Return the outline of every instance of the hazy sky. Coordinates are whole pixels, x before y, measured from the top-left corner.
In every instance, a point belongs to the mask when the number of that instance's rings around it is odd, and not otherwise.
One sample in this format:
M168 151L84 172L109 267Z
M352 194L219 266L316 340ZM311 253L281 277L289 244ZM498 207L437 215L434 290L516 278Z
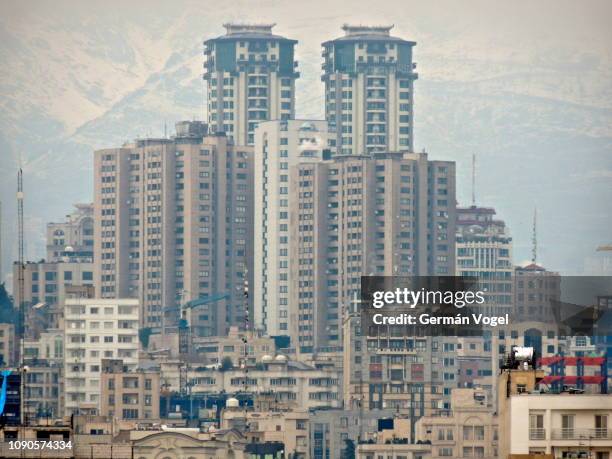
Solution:
M418 150L425 148L435 158L457 160L459 203L469 203L471 154L478 154L478 203L494 206L509 225L515 241L515 256L517 263L529 257L533 208L537 205L541 216L540 248L544 263L565 271L580 268L598 244L612 241L610 202L612 195L612 2L608 1L307 1L0 1L0 189L6 219L2 231L5 250L0 261L5 273L14 254L14 178L19 156L25 168L27 185L28 257L42 257L44 222L61 218L74 202L91 200L91 151L102 146L113 146L138 135L161 134L164 123L203 115L202 40L224 33L223 22L276 22L275 32L299 40L296 52L301 74L297 88L297 116L322 118L323 114L323 87L320 81L321 42L342 35L342 23L394 24L393 34L417 41L415 56L419 78L415 87L415 143Z

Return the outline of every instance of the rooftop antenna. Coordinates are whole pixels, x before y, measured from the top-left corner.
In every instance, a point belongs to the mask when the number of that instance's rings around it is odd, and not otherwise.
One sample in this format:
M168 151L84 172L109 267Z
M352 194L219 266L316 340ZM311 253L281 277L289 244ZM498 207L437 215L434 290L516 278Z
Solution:
M534 208L533 221L532 247L532 263L536 264L537 260L537 208Z
M476 206L476 195L475 197L476 191L476 156L474 153L472 156L472 206Z
M166 139L168 138L167 133L167 123L168 122L164 121L164 138Z

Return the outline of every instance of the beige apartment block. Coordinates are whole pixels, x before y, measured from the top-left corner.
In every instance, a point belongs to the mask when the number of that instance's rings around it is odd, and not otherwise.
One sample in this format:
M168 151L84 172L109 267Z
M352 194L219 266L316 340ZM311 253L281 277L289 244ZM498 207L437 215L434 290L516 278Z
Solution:
M179 305L191 300L213 295L227 294L222 300L192 310L192 330L195 336L210 336L226 333L230 325L244 326L246 310L243 289L247 268L252 262L252 148L235 146L225 135L206 136L206 124L199 122L180 122L175 137L138 140L118 148L95 151L94 167L95 276L96 293L103 298L138 298L140 305L140 326L152 328L157 331L176 326L179 315Z
M499 376L498 383L500 458L515 457L522 455L550 454L555 458L582 458L609 459L612 451L612 430L610 426L612 419L612 406L610 394L546 393L546 388L538 384L544 375L544 371L528 369L526 370L506 370ZM540 390L534 391L537 386Z
M299 409L288 411L246 411L240 407L232 406L238 401L230 399L228 403L228 407L223 410L221 416L221 429L234 429L243 432L249 443L282 442L286 453L297 459L309 457L308 431L309 427L309 411Z
M207 83L208 123L212 133L224 133L238 145L254 145L254 131L260 122L268 120L287 120L295 117L295 81L299 76L294 58L294 48L297 41L280 36L273 33L274 24L229 24L224 24L227 34L204 41L204 79Z
M91 260L93 256L93 234L94 230L93 213L93 203L79 203L74 205L75 210L66 216L65 220L60 222L52 222L47 224L46 233L47 243L46 248L47 252L46 261L59 261L66 257L73 258L87 259Z
M14 263L13 272L15 299L15 304L25 303L26 315L31 313L30 309L34 306L47 308L63 304L69 293L70 287L93 285L94 280L93 276L94 266L91 260L85 261L69 259L65 261L39 262L26 262L24 266L24 298L20 299L20 290L18 284L18 263Z
M414 70L416 65L413 61L413 48L417 43L390 35L393 26L379 26L343 25L345 36L322 43L324 60L322 81L325 85L325 119L336 126L339 154L361 154L379 151L413 151L413 85L418 76Z
M293 214L290 220L290 239L297 242L291 245L290 286L290 334L293 344L299 352L310 352L321 347L340 346L342 342L342 320L349 306L360 296L361 276L453 275L455 271L455 163L429 160L426 153L389 152L366 155L340 155L328 160L314 158L300 162L291 169L289 206Z
M382 458L391 459L427 459L431 458L431 445L427 444L418 444L411 442L409 435L411 422L407 419L396 417L391 420L393 427L389 429L380 429L369 439L360 441L356 449L356 458L361 459L378 459Z
M0 358L2 362L2 366L8 367L16 365L17 352L16 347L15 328L13 324L5 323L0 323Z
M210 394L217 394L223 391L230 394L242 392L264 397L268 395L273 396L268 409L291 409L339 408L342 404L341 373L331 369L319 369L301 362L288 360L283 354L275 357L267 356L254 368L235 368L224 370L192 365L185 366L181 361L170 361L160 364L160 378L165 389L171 391L180 391L182 378L186 379L192 393L201 395Z
M417 420L417 440L431 442L431 458L460 457L476 457L493 459L498 457L498 447L499 435L497 418L494 414L494 410L487 402L488 392L482 389L461 389L457 388L452 390L451 397L452 410L439 416L427 416Z
M113 365L113 362L103 361L103 368L101 380L100 415L120 420L145 420L149 422L160 419L160 376L158 371L146 371L138 369L127 372L123 371L123 362L119 361Z

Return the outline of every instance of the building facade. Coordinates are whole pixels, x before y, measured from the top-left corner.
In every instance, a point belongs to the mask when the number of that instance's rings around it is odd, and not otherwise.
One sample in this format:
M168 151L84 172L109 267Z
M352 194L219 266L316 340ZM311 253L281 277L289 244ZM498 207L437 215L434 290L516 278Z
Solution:
M47 254L46 260L49 262L54 261L59 261L67 256L71 258L77 257L91 261L93 257L93 232L94 228L93 217L93 203L80 203L74 205L75 209L71 214L68 214L63 222L53 222L47 224L46 232L47 242L46 246Z
M290 120L261 122L256 131L254 162L255 181L255 225L254 290L254 310L255 324L271 336L289 334L289 306L292 290L290 279L290 265L291 247L296 241L290 235L290 190L295 184L290 179L290 169L301 161L331 155L335 147L335 134L328 126L327 122L314 120Z
M9 367L16 365L17 353L15 335L15 325L8 323L0 323L0 361L2 362L0 366Z
M453 389L452 394L452 410L439 416L430 416L421 418L417 423L417 439L431 443L431 458L462 457L497 458L499 437L497 418L487 401L488 393L481 389Z
M411 51L417 43L390 36L391 27L373 27L344 25L345 36L322 44L324 61L322 79L325 84L325 107L326 119L336 126L339 152L345 154L362 154L377 151L413 151L413 84L417 77Z
M291 210L289 238L296 242L291 245L290 289L291 293L290 332L296 351L308 353L322 347L342 345L342 315L361 293L361 276L392 276L453 275L455 268L455 163L429 160L426 153L377 153L370 155L340 155L328 160L314 159L298 163L291 169L289 206Z
M297 42L272 33L273 24L245 25L225 24L226 34L204 42L204 79L207 85L208 121L211 132L216 133L224 132L237 145L253 145L255 129L259 122L267 120L287 120L295 117L295 81L299 75L296 69L297 63L294 59L294 47Z
M121 360L114 362L104 361L102 365L101 384L100 415L123 420L144 420L151 421L160 419L160 376L158 371L150 371L136 370L128 372L123 372L123 362Z
M66 299L65 312L64 351L64 385L65 415L76 414L98 414L100 409L102 359L121 359L127 371L137 368L138 363L139 341L139 304L137 299Z
M199 122L177 123L177 135L171 139L145 139L113 149L98 150L95 154L95 277L96 293L103 298L139 298L141 326L159 330L176 324L179 317L179 305L191 300L213 295L226 294L220 301L202 307L192 314L196 334L206 336L225 334L230 325L244 325L245 311L243 288L247 267L251 266L253 225L252 214L252 147L235 147L225 135L205 136L206 126Z
M526 455L548 454L556 458L582 458L609 459L612 448L612 430L610 424L612 417L612 407L609 394L547 393L539 383L544 377L544 371L530 369L524 370L508 370L503 372L498 379L500 458Z

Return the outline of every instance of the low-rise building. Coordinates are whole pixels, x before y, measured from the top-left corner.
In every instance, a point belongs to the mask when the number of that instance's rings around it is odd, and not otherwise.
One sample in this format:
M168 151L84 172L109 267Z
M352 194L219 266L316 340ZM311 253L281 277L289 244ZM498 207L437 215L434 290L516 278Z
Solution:
M65 351L65 415L77 413L98 414L100 406L102 359L121 359L127 371L137 368L139 345L138 336L139 302L135 299L97 299L76 298L66 300L64 341Z
M569 391L561 393L546 393L546 385L540 384L545 375L543 371L529 368L505 370L498 379L499 424L500 442L500 458L511 458L520 455L549 454L556 458L584 458L609 459L612 448L612 430L609 425L612 420L612 402L609 394L588 394L577 391Z
M394 417L396 410L389 409L381 410L357 409L324 409L320 410L311 410L310 415L310 458L328 458L345 457L349 449L356 447L360 440L372 437L377 432L380 419L389 419Z
M0 323L0 366L12 366L16 364L15 333L15 328L13 324L9 323Z
M391 459L427 459L431 458L431 445L424 443L411 443L409 439L410 426L411 420L403 418L393 418L395 419L382 420L379 424L378 432L370 439L360 441L357 447L355 457L358 459L378 459L382 458Z
M498 434L497 419L488 403L488 392L483 389L468 388L460 389L456 388L451 393L451 400L452 411L444 412L439 415L423 417L417 423L417 439L431 444L431 458L466 457L494 458L498 457Z
M254 367L225 367L185 364L177 360L160 363L160 374L161 384L164 391L175 392L187 391L195 397L224 393L231 394L239 393L256 395L274 393L274 409L298 409L337 408L341 406L341 397L342 391L340 374L332 369L319 369L301 362L292 361L283 355L272 356L266 355Z
M122 420L160 420L160 377L158 371L145 371L140 369L126 372L122 360L102 360L100 411L100 415Z
M222 412L221 429L234 429L243 433L249 443L266 443L275 442L283 444L286 455L294 459L303 459L309 457L308 432L309 413L305 410L277 411L257 411L249 410L239 407L237 399L228 399L227 408Z

